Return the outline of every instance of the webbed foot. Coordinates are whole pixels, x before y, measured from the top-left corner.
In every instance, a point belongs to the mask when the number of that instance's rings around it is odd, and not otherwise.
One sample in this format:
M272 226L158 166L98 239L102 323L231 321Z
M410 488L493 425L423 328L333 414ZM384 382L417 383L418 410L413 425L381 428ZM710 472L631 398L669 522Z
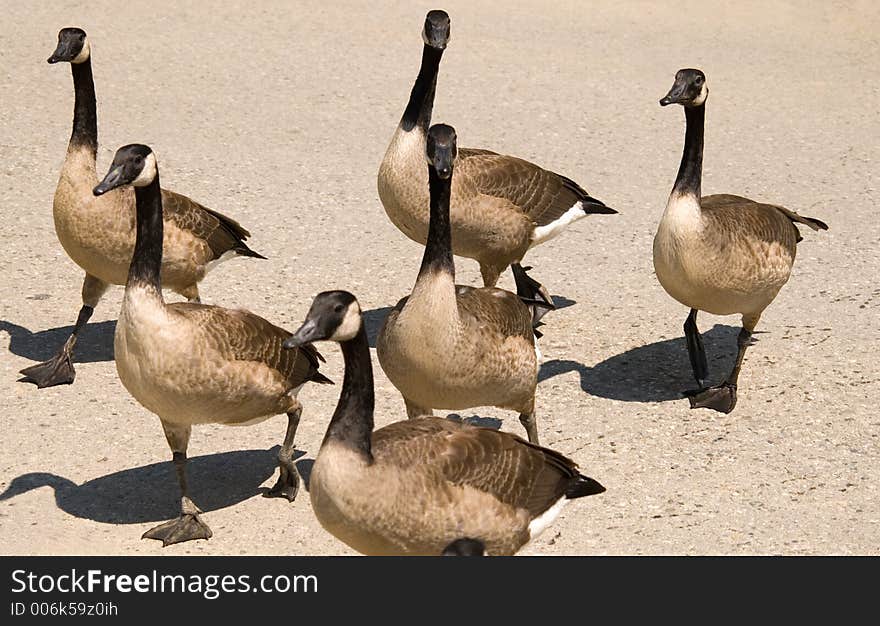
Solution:
M299 488L299 475L295 468L291 471L282 464L280 467L280 475L275 485L264 493L264 497L286 497L289 502L294 502Z
M33 383L39 388L44 388L64 384L72 384L75 379L75 371L72 363L70 350L63 349L57 354L47 361L19 370L24 377L21 381Z
M709 408L723 413L728 414L733 410L737 402L736 385L728 383L723 383L717 386L685 393L690 402L690 408Z
M142 539L154 539L162 541L164 547L177 543L198 539L209 539L213 534L209 527L200 518L200 511L188 497L184 496L181 502L181 514L178 518L161 524L149 530L142 535Z

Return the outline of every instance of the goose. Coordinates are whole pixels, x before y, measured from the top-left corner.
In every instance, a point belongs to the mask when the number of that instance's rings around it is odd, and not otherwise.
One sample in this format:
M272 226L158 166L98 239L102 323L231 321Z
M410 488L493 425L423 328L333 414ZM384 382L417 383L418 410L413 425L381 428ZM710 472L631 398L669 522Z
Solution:
M677 71L672 89L660 101L660 105L680 104L684 107L686 120L685 144L678 174L653 242L653 263L658 280L668 294L691 309L683 328L697 390L685 392L692 408L707 408L729 414L736 406L738 379L746 351L762 313L789 279L801 236L795 224L803 224L815 230L827 230L828 226L818 219L802 216L786 208L728 194L701 197L701 186L705 108L708 92L705 74L696 68ZM719 385L707 387L708 365L697 323L698 310L717 315L739 314L742 318L742 327L737 339L737 357L730 375Z
M195 539L209 539L212 534L188 495L186 476L186 452L193 424L251 425L283 412L288 415L288 426L279 457L280 477L267 495L295 499L300 479L293 461L294 438L303 408L296 396L305 382L330 383L318 370L321 356L312 346L303 346L295 351L282 350L282 343L291 333L246 310L224 308L191 302L165 303L162 293L163 198L155 153L146 145L132 144L118 149L106 177L92 190L97 197L123 185L133 185L136 201L136 239L114 339L115 362L120 381L137 401L160 418L171 451L182 496L180 517L148 530L142 537L161 540L164 545Z
M377 352L380 363L388 378L403 395L408 416L428 415L435 409L462 409L480 406L493 406L517 411L532 443L539 443L535 414L535 395L539 363L533 324L533 310L515 294L495 287L474 288L455 284L455 269L451 244L450 194L456 174L456 132L451 126L439 124L430 128L426 148L429 192L430 226L420 270L410 296L399 301L386 317L377 339Z
M440 555L452 543L464 538L481 543L490 555L512 555L547 528L570 500L604 492L602 484L577 472L575 463L558 452L528 442L512 434L431 416L421 416L393 423L374 432L374 392L372 366L362 313L356 297L347 291L330 291L317 294L301 327L283 345L299 349L319 340L340 343L345 369L341 395L312 468L309 490L313 510L322 527L348 546L365 555Z
M552 239L572 223L590 214L614 214L618 212L591 196L574 181L516 157L503 155L488 150L461 148L456 163L457 176L452 191L451 221L454 254L478 260L485 287L495 287L500 274L511 264L518 293L528 298L542 300L552 308L553 302L545 288L526 273L519 263L530 248ZM431 121L439 64L450 37L450 17L443 10L433 10L427 13L423 33L424 44L420 69L403 115L393 135L378 172L378 193L390 221L409 238L424 245L427 241L429 220L426 174L423 163L428 130Z
M124 285L135 242L135 194L126 188L96 199L91 190L97 183L96 156L98 141L95 91L91 63L91 47L85 31L79 28L64 28L59 32L57 48L47 61L51 64L66 62L71 64L75 93L73 128L53 202L53 211L56 234L69 257L85 271L82 293L82 304L73 331L56 355L49 360L21 370L24 382L34 383L39 388L74 383L75 370L72 362L77 336L90 319L99 301L110 285ZM234 220L207 208L182 195L163 189L161 193L164 205L165 231L162 272L162 284L193 302L200 302L198 284L216 263L234 256L266 258L249 248L245 241L251 234Z

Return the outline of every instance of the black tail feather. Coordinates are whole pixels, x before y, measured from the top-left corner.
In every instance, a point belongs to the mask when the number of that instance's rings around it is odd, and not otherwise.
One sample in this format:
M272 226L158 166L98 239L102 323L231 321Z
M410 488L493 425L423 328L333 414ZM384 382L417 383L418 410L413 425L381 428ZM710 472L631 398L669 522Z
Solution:
M571 499L600 494L607 490L597 481L589 477L582 475L577 475L568 486L565 493L566 498Z
M613 214L618 214L618 211L609 207L597 199L590 197L581 201L585 214L604 214L608 215Z
M245 242L252 234L235 220L223 214L203 206L199 205L205 211L218 219L222 228L234 239L235 243L233 249L239 256L266 259L266 257L249 248Z
M240 242L233 250L240 256L255 258L266 260L268 258L249 248L244 242Z
M319 372L315 372L310 380L315 383L320 384L335 384L333 381Z
M801 222L806 224L814 230L828 230L829 228L827 224L820 220L816 218L806 217L801 216Z
M816 231L821 230L828 230L829 228L827 224L820 220L815 218L802 216L796 212L784 207L773 205L779 210L794 224L803 224ZM799 243L802 239L798 230L797 240ZM797 228L795 225L795 229L797 232Z
M556 174L562 179L564 186L574 192L578 199L582 204L585 214L617 214L618 212L614 209L609 207L603 202L591 196L579 185L574 181L564 176Z

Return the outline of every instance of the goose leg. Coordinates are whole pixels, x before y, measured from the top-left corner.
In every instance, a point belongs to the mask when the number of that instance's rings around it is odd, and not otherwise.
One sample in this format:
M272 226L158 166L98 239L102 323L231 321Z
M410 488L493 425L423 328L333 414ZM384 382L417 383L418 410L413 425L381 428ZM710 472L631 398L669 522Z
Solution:
M280 475L275 485L264 494L265 497L286 497L289 502L293 502L297 494L299 486L299 474L294 461L294 455L295 451L294 440L303 408L299 406L292 411L288 412L288 426L282 447L278 455Z
M525 428L529 442L536 445L539 445L539 441L536 423L535 411L533 410L528 413L520 413L519 418L520 422Z
M735 364L729 376L722 384L705 390L690 397L691 408L709 408L727 414L733 410L737 401L737 390L738 378L744 359L745 351L751 344L752 330L742 327L737 339L738 352Z
M74 349L79 332L87 323L94 312L94 308L109 285L99 279L87 274L84 280L82 291L83 303L78 315L73 331L57 354L47 361L19 370L24 377L21 381L33 383L39 388L44 388L62 384L72 384L75 379L75 371L72 361Z
M686 392L686 395L693 393L698 393L705 388L705 382L708 376L708 368L707 359L701 336L696 321L698 310L692 308L684 325L684 331L690 360L694 377L699 387L697 391L693 392Z
M421 416L429 416L433 415L432 409L419 406L415 404L404 398L407 414L408 418L410 419Z
M154 527L143 534L142 538L156 539L162 541L163 547L173 544L196 539L209 539L212 535L212 531L200 518L200 511L189 497L186 476L186 449L191 431L191 426L181 427L167 425L163 422L167 438L172 449L174 462L181 493L181 515L177 518Z

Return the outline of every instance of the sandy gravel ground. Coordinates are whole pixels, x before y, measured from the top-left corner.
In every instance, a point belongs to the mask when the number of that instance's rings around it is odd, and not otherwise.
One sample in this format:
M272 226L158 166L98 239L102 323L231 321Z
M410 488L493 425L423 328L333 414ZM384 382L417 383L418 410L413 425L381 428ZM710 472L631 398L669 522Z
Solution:
M526 258L551 291L571 304L546 318L538 413L542 441L566 453L608 488L604 495L576 502L526 554L877 554L880 543L880 399L877 180L880 97L876 79L880 17L876 3L720 2L448 2L454 36L442 63L434 120L455 124L462 144L520 155L575 179L621 214L585 220ZM249 428L196 427L190 444L192 492L215 538L166 548L139 538L147 528L176 514L177 488L159 421L133 400L116 379L111 339L123 289L109 292L80 341L77 383L42 391L16 381L19 369L51 355L68 334L80 304L81 271L66 257L54 233L50 206L70 130L73 94L69 67L46 65L60 27L81 25L90 35L99 108L101 173L120 144L139 141L156 148L163 184L235 217L255 233L251 244L271 260L229 262L202 283L205 302L246 307L292 330L303 317L315 292L344 287L359 295L374 334L383 315L412 286L422 251L390 225L376 195L376 171L418 69L424 2L298 2L148 3L4 2L0 83L0 278L0 389L3 444L0 453L0 549L7 554L349 554L314 519L305 490L294 504L258 496L274 479L274 456L287 422L282 416ZM685 129L681 109L658 107L678 68L704 68L710 85L703 192L735 192L787 206L830 223L830 233L805 231L793 277L761 320L759 342L747 355L738 409L730 416L690 410L678 393L692 384L681 328L687 311L665 294L653 275L650 244L677 169ZM309 471L340 388L312 385L300 393L305 409L298 437L301 471ZM720 379L732 363L738 319L701 316L713 376ZM404 418L403 403L375 361L378 425ZM515 415L483 408L463 418L520 433ZM326 374L341 382L341 353L328 344ZM458 261L459 283L479 284L475 262Z

